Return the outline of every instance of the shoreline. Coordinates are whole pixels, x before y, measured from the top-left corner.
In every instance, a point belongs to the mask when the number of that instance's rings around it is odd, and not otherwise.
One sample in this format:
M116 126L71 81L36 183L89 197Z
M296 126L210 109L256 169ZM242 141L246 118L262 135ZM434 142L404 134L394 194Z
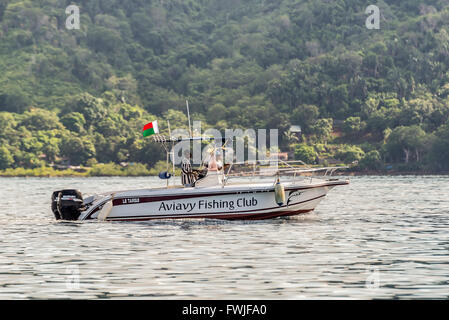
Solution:
M128 174L124 172L119 174L115 173L92 174L88 171L82 172L71 170L66 170L58 172L56 170L50 173L37 170L33 172L34 169L24 169L25 172L17 174L13 174L13 172L8 172L0 171L0 178L74 178L80 177L84 178L103 177L157 177L158 175L153 173L143 174ZM354 171L342 171L336 172L331 176L405 176L442 176L449 175L449 171L434 172L436 171ZM310 176L307 173L305 176Z
M356 172L347 172L347 174L335 174L336 176L340 175L351 176L414 176L440 176L449 175L449 172L444 171L440 172L417 171L395 171L387 172L377 171L379 172L370 171L366 172L362 171L358 171Z

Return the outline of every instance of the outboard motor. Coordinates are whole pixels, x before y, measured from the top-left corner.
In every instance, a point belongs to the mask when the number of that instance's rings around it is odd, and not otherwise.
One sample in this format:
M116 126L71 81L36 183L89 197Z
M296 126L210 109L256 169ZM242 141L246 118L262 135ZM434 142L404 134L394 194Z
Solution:
M81 192L77 190L62 190L53 192L52 197L52 202L51 207L56 219L59 220L77 220L84 208L83 205L83 200Z

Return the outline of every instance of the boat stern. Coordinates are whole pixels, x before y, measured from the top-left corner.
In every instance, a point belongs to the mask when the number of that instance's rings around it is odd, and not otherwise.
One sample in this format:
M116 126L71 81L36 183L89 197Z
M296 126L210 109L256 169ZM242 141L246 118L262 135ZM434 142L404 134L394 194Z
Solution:
M82 195L79 190L71 189L61 190L53 192L51 199L51 208L54 215L57 220L78 220L79 217L84 208L83 203L84 203Z

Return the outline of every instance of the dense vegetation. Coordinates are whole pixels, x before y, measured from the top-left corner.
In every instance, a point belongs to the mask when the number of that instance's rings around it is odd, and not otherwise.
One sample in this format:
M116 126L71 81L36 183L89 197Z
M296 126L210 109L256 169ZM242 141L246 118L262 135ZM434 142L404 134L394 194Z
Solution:
M281 148L308 162L338 160L345 162L359 161L359 169L383 170L387 163L404 170L449 170L449 3L445 0L379 1L381 12L380 31L365 28L367 2L358 0L315 1L311 0L97 0L0 0L0 168L36 168L60 162L93 166L97 163L140 163L152 167L165 156L158 148L141 137L142 124L155 119L169 119L172 127L185 126L184 103L188 98L195 117L216 128L278 128L281 133ZM81 14L81 30L67 30L65 8L71 4L78 4ZM301 125L304 134L301 142L288 130L291 124Z

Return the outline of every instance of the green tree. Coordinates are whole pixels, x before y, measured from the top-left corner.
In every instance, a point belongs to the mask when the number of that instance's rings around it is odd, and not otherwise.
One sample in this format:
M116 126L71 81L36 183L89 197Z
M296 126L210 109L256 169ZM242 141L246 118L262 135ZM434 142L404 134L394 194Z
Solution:
M60 149L61 149L61 154L69 159L71 164L76 165L85 164L90 158L94 158L96 154L95 146L88 137L78 137L70 135L63 137Z
M16 123L14 115L10 113L6 112L0 112L0 138L9 136L14 130L14 126L15 127L17 123Z
M332 121L343 119L346 136L341 138L351 144L360 141L361 136L379 151L385 161L420 160L416 167L427 164L429 146L443 144L441 127L449 117L449 87L448 2L433 0L425 4L407 1L383 4L381 9L388 27L377 30L375 40L360 21L361 9L360 1L302 1L300 6L294 0L261 0L203 1L143 1L93 0L83 1L81 30L61 34L66 20L62 15L68 1L0 1L0 111L11 112L10 116L0 116L0 138L16 161L15 165L34 166L60 158L61 136L72 134L78 138L92 140L99 162L136 161L154 163L160 156L160 150L151 148L139 135L143 124L155 119L170 119L172 129L188 127L184 107L186 97L190 102L193 119L203 119L205 127L230 128L279 128L281 149L292 142L286 133L290 124L301 125L305 141L326 142L327 153L334 149L332 137ZM426 134L421 147L408 146L405 138L398 142L398 131L390 138L386 133L402 126L419 126ZM167 134L163 120L160 127ZM39 112L46 109L50 114Z
M7 111L17 113L22 113L30 108L31 102L26 93L21 89L17 87L8 87L0 89L0 111Z
M9 1L10 0L0 0L0 22L2 21L4 13L8 5Z
M310 133L314 124L315 124L319 116L320 112L318 107L314 105L301 105L294 109L292 115L292 123L300 125L303 133Z
M53 112L41 109L34 109L24 113L23 119L20 124L30 130L49 130L61 128L61 124L60 124L58 116Z
M22 167L27 168L35 168L42 167L45 163L43 160L39 159L38 155L34 153L30 152L18 152L15 156L17 159L17 164Z
M11 167L14 162L14 159L9 150L4 146L0 146L0 169L6 169Z
M102 52L108 55L112 54L112 53L117 51L121 44L122 40L120 34L116 31L109 28L104 27L100 26L95 26L91 28L87 34L87 41L89 46L96 51Z
M70 110L70 112L77 112L82 114L86 122L86 126L87 128L97 123L104 118L107 114L107 109L104 103L104 100L95 97L87 93L83 93L74 97L71 101L69 101L65 107L65 110Z
M86 123L86 121L82 113L76 112L72 112L65 115L61 118L61 122L68 130L80 133L84 131L84 127Z
M344 121L343 126L343 131L348 135L356 135L361 133L364 129L366 125L367 124L362 121L361 121L360 117L349 117Z
M339 148L336 153L336 157L346 163L352 163L352 162L361 160L364 157L365 153L360 147L356 146L344 145L345 146Z
M419 162L421 153L425 149L427 140L426 133L419 126L416 125L407 127L405 126L400 126L394 129L389 136L387 142L386 147L390 158L394 160L398 160L403 159L405 163L409 163L410 159L414 156L416 161Z
M327 141L330 137L333 130L333 119L331 118L324 118L326 119L321 119L317 120L315 124L312 127L312 132L316 135L320 142L321 141Z
M297 160L300 160L307 164L311 164L315 163L316 158L317 154L314 149L313 147L305 145L301 145L295 149L294 153Z
M227 114L227 110L225 106L221 104L214 104L207 112L207 120L212 124L214 124L221 120L225 119Z
M440 170L449 170L449 121L447 123L439 127L436 133L436 137L435 141L432 145L432 158L434 167Z
M365 170L378 170L382 168L382 163L380 153L376 150L372 150L365 154L365 156L360 160L358 165L360 169Z
M170 125L173 131L173 128L188 128L188 120L186 114L180 111L172 109L171 109L164 113L163 117L170 122Z

